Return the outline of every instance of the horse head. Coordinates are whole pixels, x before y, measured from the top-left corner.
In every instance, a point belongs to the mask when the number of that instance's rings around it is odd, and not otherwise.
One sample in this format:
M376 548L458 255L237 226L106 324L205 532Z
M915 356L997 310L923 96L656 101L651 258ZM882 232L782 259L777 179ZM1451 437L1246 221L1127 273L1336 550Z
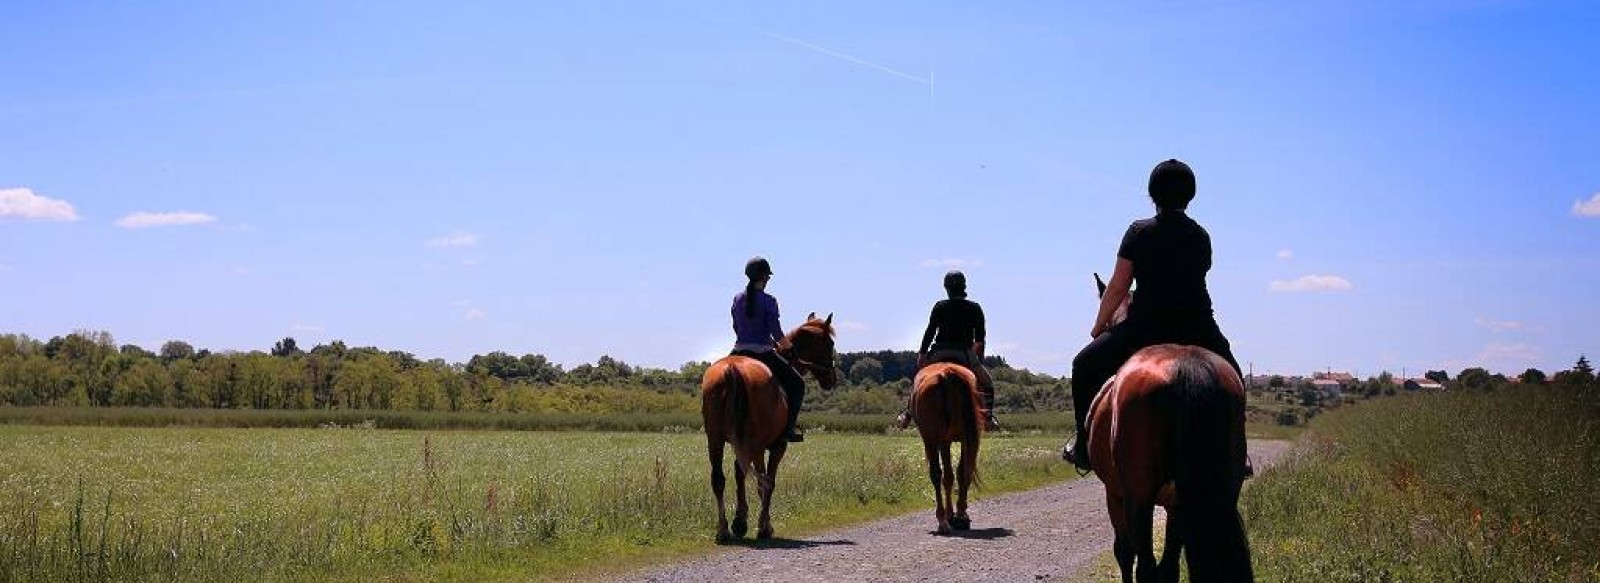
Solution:
M1114 326L1124 321L1127 317L1131 299L1131 294L1129 294L1118 307L1113 314L1108 326ZM1094 273L1094 278L1097 288L1097 297L1103 297L1107 290L1107 286L1098 273Z
M830 390L838 385L838 376L835 361L836 356L831 313L825 319L818 319L814 312L809 314L805 322L787 336L788 351L784 356L803 371L809 371L823 388Z

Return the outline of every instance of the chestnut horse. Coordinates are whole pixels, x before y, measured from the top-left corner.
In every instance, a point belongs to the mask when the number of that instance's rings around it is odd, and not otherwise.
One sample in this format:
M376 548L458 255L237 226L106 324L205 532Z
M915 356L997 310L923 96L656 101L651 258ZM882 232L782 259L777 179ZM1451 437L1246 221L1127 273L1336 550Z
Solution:
M702 379L702 412L711 469L711 486L716 498L718 514L717 542L727 542L746 534L748 510L745 493L745 477L747 473L755 475L761 504L757 539L767 539L773 535L769 511L777 470L789 444L783 438L789 409L784 394L769 368L758 360L743 356L732 355L719 360L708 368ZM836 386L832 316L818 320L813 312L806 322L787 335L782 356L803 374L809 372L825 390ZM724 501L725 481L722 464L725 443L733 446L737 498L735 518L730 532Z
M968 487L978 483L977 459L982 427L982 401L974 374L967 368L958 364L941 362L927 365L915 374L911 399L911 409L922 440L936 499L936 515L939 534L949 534L954 530L966 530L971 527L967 511ZM951 468L951 445L954 441L962 444L959 466ZM957 480L959 486L952 510L952 486Z
M1244 388L1236 370L1222 357L1200 347L1161 343L1136 352L1103 387L1090 407L1088 444L1092 469L1105 486L1107 507L1115 533L1114 552L1125 583L1133 581L1136 558L1138 581L1178 581L1177 559L1186 547L1190 580L1199 583L1253 581L1247 537L1236 505L1245 475ZM1168 510L1165 550L1159 565L1154 558L1152 535L1153 508L1159 504ZM1125 316L1126 303L1117 313Z

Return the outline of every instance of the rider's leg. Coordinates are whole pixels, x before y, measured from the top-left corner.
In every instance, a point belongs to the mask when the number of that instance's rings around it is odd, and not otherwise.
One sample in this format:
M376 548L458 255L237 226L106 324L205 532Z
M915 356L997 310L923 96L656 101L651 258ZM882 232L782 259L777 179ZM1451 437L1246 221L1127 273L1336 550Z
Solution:
M1064 457L1082 469L1088 469L1086 420L1093 398L1102 386L1139 347L1137 329L1125 323L1107 330L1088 344L1073 360L1071 381L1076 437L1063 452Z
M785 393L788 407L788 415L786 429L786 437L790 442L803 441L803 435L797 430L797 419L803 404L806 388L804 381L797 372L788 362L775 352L769 351L760 354L758 358L771 369Z

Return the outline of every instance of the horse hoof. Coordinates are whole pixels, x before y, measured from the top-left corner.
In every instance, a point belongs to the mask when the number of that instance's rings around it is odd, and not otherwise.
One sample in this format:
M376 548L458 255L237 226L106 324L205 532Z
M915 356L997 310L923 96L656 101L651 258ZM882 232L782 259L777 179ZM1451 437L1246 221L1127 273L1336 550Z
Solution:
M952 533L951 525L941 523L938 527L937 534L942 535L948 535Z
M773 538L773 529L769 527L758 529L757 538L759 540L767 540Z
M951 528L957 531L965 531L970 529L971 523L970 518L966 517L957 517L953 517L949 520Z
M717 533L716 538L716 542L719 544L724 544L732 542L736 538L729 532L724 530Z
M739 538L743 538L748 531L748 525L746 520L742 519L736 519L732 525L732 532L735 537Z

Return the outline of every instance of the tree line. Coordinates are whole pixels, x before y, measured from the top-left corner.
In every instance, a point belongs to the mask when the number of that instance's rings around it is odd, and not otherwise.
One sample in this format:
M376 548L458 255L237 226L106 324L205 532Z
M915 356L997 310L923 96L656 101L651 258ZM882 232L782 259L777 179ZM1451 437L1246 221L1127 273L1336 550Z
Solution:
M465 363L421 359L404 351L349 346L338 340L304 349L291 337L279 340L268 351L212 352L179 340L167 341L155 352L133 344L117 344L109 332L78 331L44 341L17 334L0 334L0 406L119 406L236 409L371 409L442 411L531 411L556 409L623 412L697 410L698 383L709 362L688 362L673 370L631 365L608 355L568 369L539 354L514 355L503 351L474 355ZM843 385L828 393L813 389L807 399L807 410L850 412L896 411L915 371L915 353L907 351L841 353L837 363ZM1001 389L1001 408L1017 411L1063 410L1067 401L1066 380L1009 367L1001 357L986 358Z

